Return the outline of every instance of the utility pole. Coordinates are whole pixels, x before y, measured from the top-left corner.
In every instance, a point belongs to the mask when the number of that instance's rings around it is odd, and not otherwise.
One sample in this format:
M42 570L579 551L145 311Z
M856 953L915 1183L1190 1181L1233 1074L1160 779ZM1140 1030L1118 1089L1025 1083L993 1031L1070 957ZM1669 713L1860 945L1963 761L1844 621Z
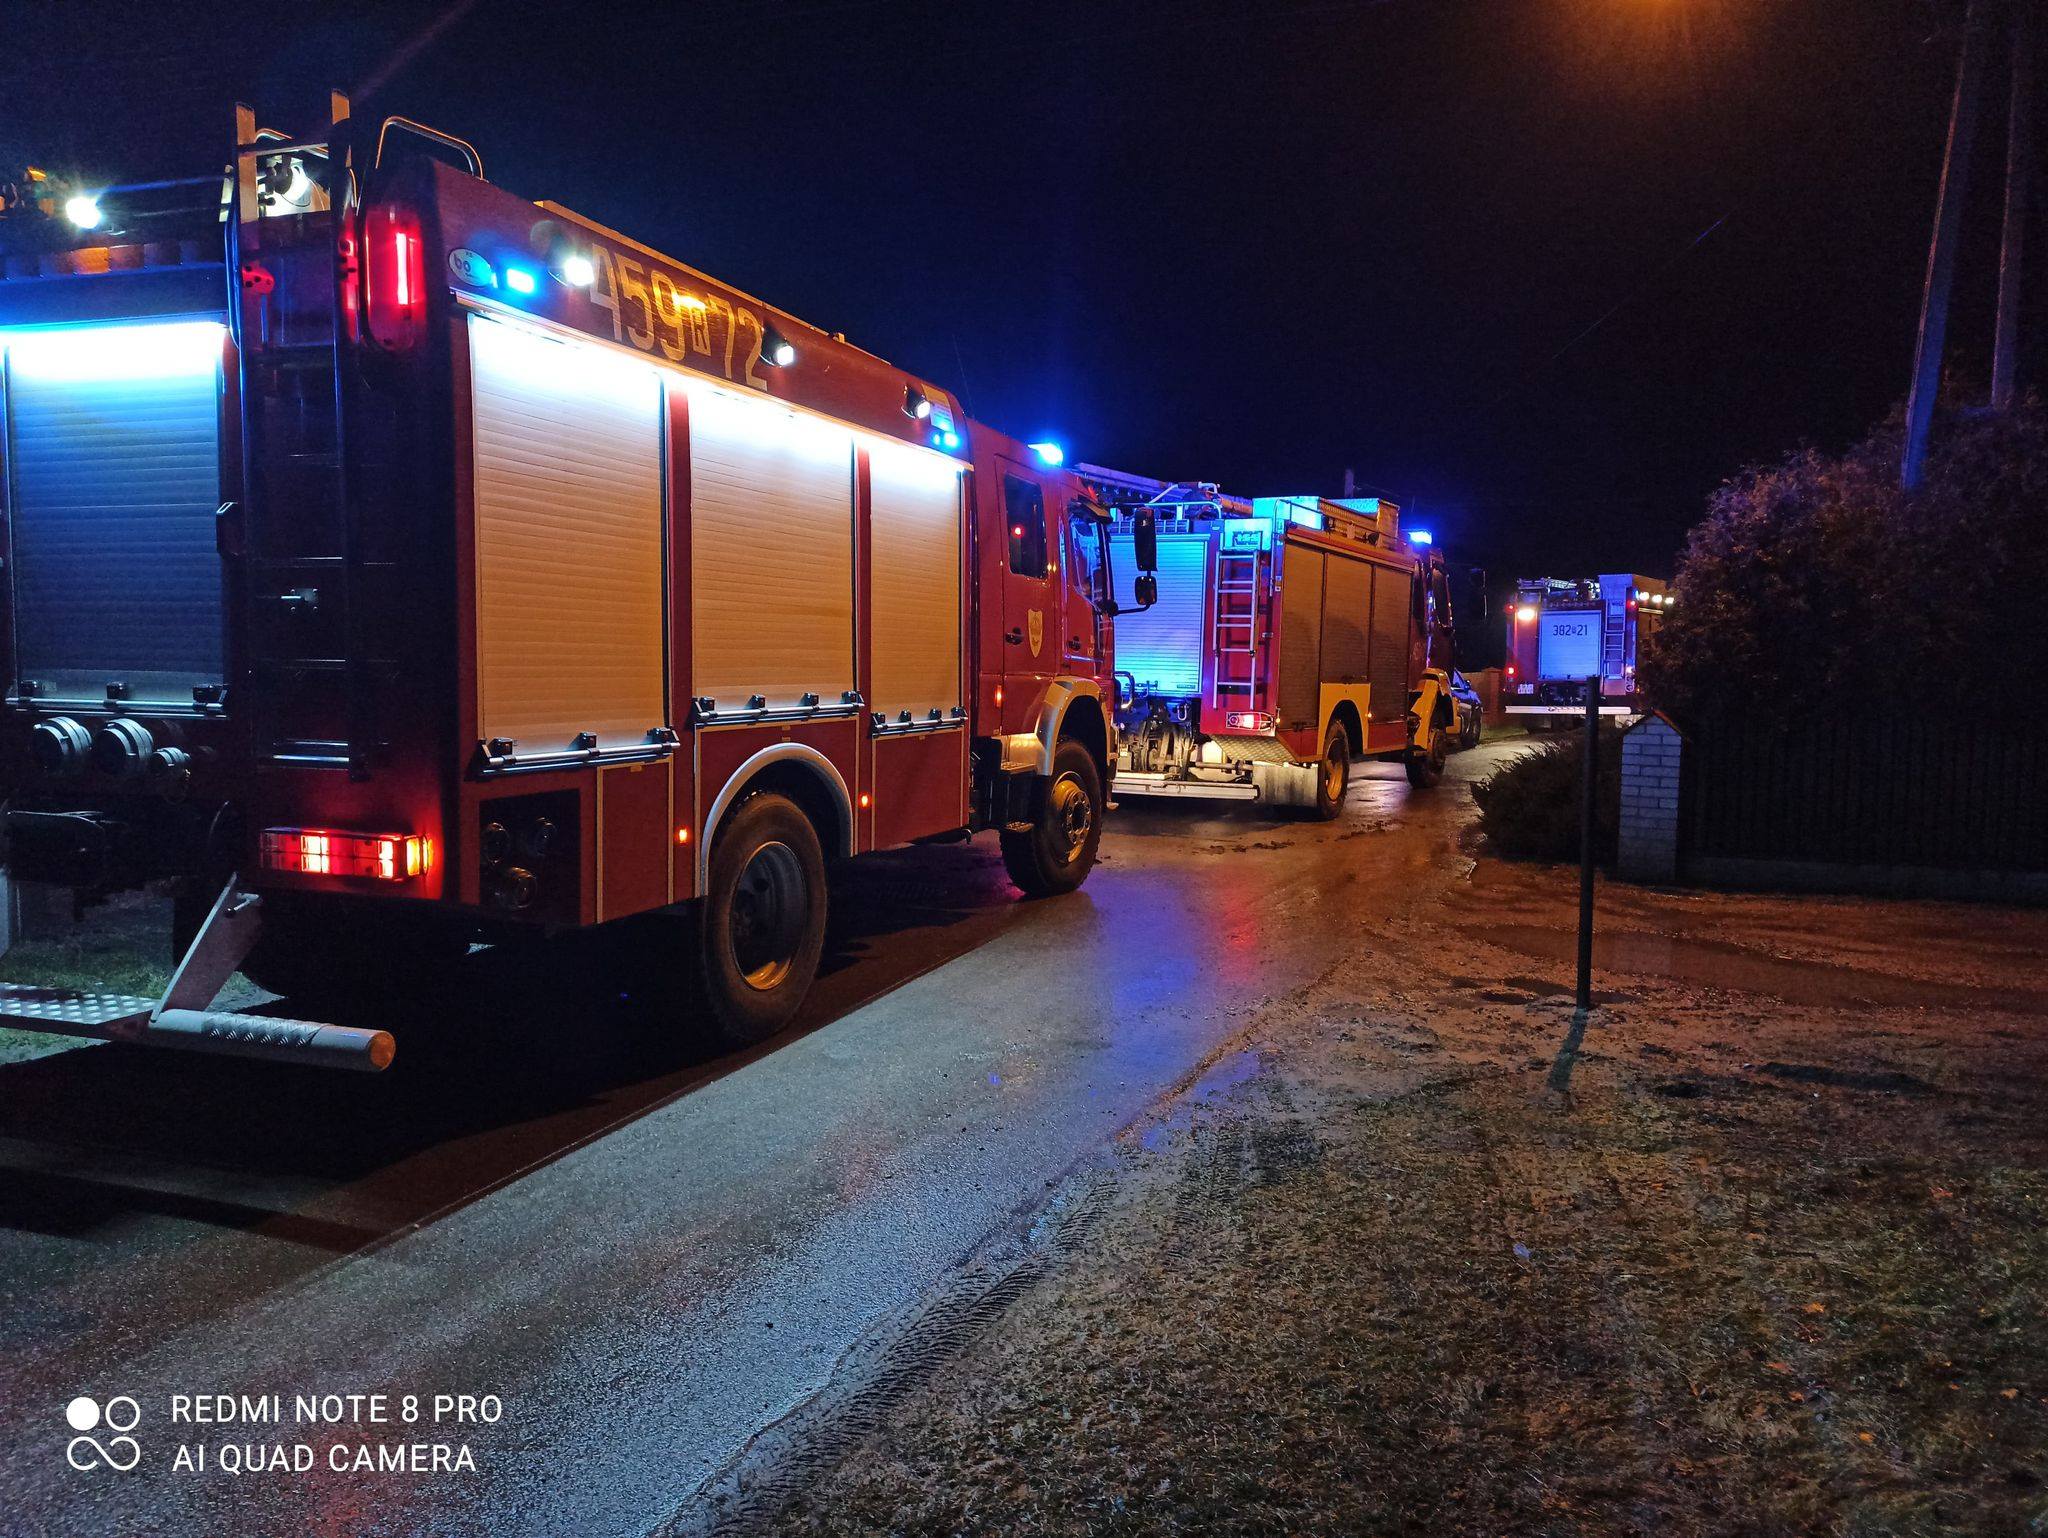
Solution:
M1946 328L1965 189L1978 112L1985 40L1987 0L1969 0L1923 295L1907 415L1901 474L1903 485L1915 488L1922 480L1929 429L1940 382Z
M2036 0L2013 0L2005 194L1990 403L1997 412L2011 409L2017 388L2020 295L2022 286L2024 229L2030 206L2032 189L2032 118L2036 109L2033 97L2032 68Z

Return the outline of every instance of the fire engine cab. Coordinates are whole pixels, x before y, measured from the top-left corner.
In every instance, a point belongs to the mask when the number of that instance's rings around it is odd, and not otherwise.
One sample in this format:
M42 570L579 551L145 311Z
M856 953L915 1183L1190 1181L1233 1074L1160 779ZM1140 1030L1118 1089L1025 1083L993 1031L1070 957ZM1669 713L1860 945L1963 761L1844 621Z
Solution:
M1588 579L1522 579L1507 611L1507 650L1504 670L1505 712L1540 732L1560 720L1584 717L1588 679L1598 677L1601 715L1633 716L1642 710L1637 674L1638 651L1676 601L1664 581L1635 574L1610 574Z
M489 182L471 145L401 117L359 125L336 96L323 132L294 140L240 109L226 173L60 196L46 177L0 218L0 488L5 517L0 783L10 870L93 898L150 882L174 884L180 966L163 1000L5 988L0 1017L30 1028L374 1069L391 1060L387 1032L215 1011L215 992L236 968L297 1003L371 977L394 980L489 943L673 909L714 1025L728 1042L757 1040L788 1020L819 965L829 860L994 827L1014 882L1029 895L1069 891L1091 868L1115 760L1108 515L1075 477L965 416L949 392L558 204L529 202Z
M1399 758L1417 787L1436 783L1458 729L1449 680L1452 620L1446 569L1425 536L1402 535L1397 507L1381 499L1235 498L1206 483L1166 483L1083 465L1091 491L1116 514L1109 541L1119 570L1156 573L1123 609L1117 648L1122 749L1117 794L1238 798L1336 817L1356 758Z

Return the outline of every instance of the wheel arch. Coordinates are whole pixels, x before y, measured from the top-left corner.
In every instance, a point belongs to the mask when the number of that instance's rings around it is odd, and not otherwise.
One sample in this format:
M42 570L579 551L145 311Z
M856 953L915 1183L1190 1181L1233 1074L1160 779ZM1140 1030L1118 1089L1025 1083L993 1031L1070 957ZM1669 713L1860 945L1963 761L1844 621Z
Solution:
M1366 752L1364 726L1357 707L1353 701L1346 699L1338 702L1331 711L1322 735L1323 740L1327 740L1330 726L1337 725L1343 728L1348 743L1350 756L1354 759L1362 758Z
M1073 740L1081 743L1095 759L1098 770L1106 785L1111 773L1111 754L1109 730L1100 695L1077 695L1069 703L1062 716L1055 743L1061 740Z
M1060 740L1084 730L1091 735L1079 737L1095 755L1106 782L1111 771L1115 748L1114 736L1099 684L1094 679L1077 676L1064 676L1050 680L1041 698L1031 731L1002 738L1003 768L1007 771L1028 771L1043 776L1050 775L1053 755Z
M766 791L781 793L794 802L811 823L828 858L852 856L854 820L850 795L840 772L824 754L805 744L786 742L765 747L742 762L715 797L706 814L698 848L696 890L701 894L709 884L710 855L725 817L748 795Z

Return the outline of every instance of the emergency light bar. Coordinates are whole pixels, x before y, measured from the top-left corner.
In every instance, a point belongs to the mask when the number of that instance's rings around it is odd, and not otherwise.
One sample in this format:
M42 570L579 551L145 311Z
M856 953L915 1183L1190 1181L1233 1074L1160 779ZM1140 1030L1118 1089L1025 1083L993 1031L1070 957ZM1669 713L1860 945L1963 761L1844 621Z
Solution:
M260 855L263 868L300 874L400 881L421 875L426 856L425 840L414 834L362 834L333 830L302 828L272 828L262 833Z

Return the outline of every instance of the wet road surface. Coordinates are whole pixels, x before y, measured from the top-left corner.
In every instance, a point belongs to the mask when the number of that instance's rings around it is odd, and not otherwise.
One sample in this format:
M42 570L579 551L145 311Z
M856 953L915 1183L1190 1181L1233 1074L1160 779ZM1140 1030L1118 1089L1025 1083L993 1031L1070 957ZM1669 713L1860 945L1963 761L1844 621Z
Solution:
M447 998L382 1012L401 1042L395 1068L372 1078L95 1046L0 1067L0 1458L11 1495L0 1531L32 1533L646 1533L687 1512L694 1493L762 1429L815 1395L862 1333L935 1289L990 1237L1027 1224L1066 1173L1192 1078L1253 1010L1343 964L1351 920L1400 907L1456 868L1468 779L1505 754L1491 746L1458 758L1444 787L1415 793L1393 765L1364 766L1336 823L1280 822L1250 806L1128 802L1107 823L1101 864L1077 895L1025 904L1006 883L991 838L869 857L840 874L825 973L795 1028L743 1057L711 1057L661 1029L609 945L576 942L522 955L474 954ZM130 1473L68 1468L63 1407L78 1394L136 1398L143 1463ZM332 1444L466 1443L475 1473L331 1473ZM179 1445L306 1443L320 1464L310 1473L173 1469ZM172 1394L284 1395L285 1424L171 1425ZM389 1424L309 1426L291 1420L294 1394L392 1395ZM401 1395L498 1395L497 1425L403 1424Z

